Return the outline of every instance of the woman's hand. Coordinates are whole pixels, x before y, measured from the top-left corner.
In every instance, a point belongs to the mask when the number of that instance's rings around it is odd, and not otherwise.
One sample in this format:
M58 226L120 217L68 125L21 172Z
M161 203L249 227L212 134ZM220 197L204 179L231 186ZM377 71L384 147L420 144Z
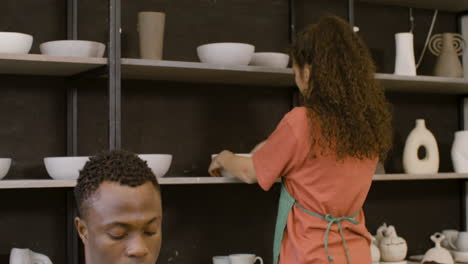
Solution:
M228 151L224 150L226 151L221 152L219 155L214 158L213 159L209 167L208 171L211 176L215 177L219 177L221 176L221 172L224 168L222 164L229 156L234 155L232 152Z

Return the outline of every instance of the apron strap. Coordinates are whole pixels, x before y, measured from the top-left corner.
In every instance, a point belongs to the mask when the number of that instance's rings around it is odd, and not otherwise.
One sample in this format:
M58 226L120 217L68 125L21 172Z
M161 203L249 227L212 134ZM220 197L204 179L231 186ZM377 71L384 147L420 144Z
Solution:
M324 220L328 222L328 225L326 229L324 240L324 245L328 258L329 262L334 262L334 258L330 254L328 243L329 245L329 233L333 225L337 224L342 241L346 256L347 262L349 264L351 263L349 252L345 238L343 232L341 224L342 221L347 221L355 225L359 224L358 220L354 218L360 213L360 210L350 216L346 217L341 217L337 218L330 214L323 216L319 214L310 211L299 205L296 201L295 205L303 211L312 216L317 217Z

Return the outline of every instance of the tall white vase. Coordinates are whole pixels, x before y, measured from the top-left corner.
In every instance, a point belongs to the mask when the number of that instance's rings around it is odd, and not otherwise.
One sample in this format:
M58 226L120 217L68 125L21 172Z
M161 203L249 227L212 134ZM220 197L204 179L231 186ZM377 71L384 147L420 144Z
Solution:
M403 166L406 173L411 174L430 174L437 173L439 168L439 155L438 146L435 138L433 134L426 128L424 119L417 119L416 122L416 126L410 133L406 141L403 154ZM420 147L424 147L426 151L426 155L424 159L419 159L418 155L418 151Z
M413 40L414 38L412 33L407 32L403 33L399 33L395 34L396 48L395 75L401 75L416 76L416 67L414 51L414 44Z
M165 31L165 13L159 12L140 12L138 15L138 28L140 44L140 55L142 59L161 60L163 56L164 33Z
M468 173L468 131L464 130L466 131L459 131L455 133L455 138L452 146L451 153L451 154L453 165L455 172L460 173Z

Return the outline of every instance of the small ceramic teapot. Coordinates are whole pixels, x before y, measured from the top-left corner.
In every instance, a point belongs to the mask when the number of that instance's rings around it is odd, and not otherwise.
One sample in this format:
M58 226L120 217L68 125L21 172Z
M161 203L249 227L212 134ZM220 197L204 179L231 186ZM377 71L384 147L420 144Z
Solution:
M379 264L380 262L381 256L380 251L376 244L376 238L374 236L370 236L372 237L371 247L371 251L372 263L375 264Z
M380 248L381 257L384 262L399 262L403 261L406 257L408 248L406 241L402 238L397 236L396 230L393 226L389 226L383 232L383 238L380 242L379 248Z
M386 223L383 223L377 230L375 238L376 239L375 243L379 248L380 243L384 237L384 231L388 229L388 227Z
M444 235L440 233L435 233L435 234L431 236L431 240L435 243L435 247L427 251L423 259L422 264L427 263L451 264L454 264L454 261L449 251L441 246L441 242L445 239Z

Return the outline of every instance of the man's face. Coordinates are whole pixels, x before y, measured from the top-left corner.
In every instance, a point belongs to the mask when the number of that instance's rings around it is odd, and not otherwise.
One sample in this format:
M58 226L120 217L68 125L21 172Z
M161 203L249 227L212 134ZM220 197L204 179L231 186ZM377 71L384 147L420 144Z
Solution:
M85 246L86 264L154 264L159 255L162 237L161 231L162 213L161 196L150 181L135 188L111 182L103 182L93 196L87 201L89 206L85 210L84 219L77 218L75 222L80 236Z

